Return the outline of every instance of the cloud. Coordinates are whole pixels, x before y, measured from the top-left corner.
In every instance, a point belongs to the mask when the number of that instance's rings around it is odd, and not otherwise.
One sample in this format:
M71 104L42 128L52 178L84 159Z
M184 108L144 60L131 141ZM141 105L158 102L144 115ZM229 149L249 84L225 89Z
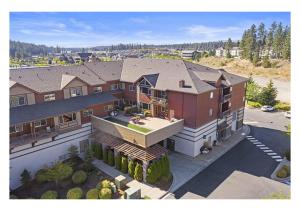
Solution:
M128 19L130 20L129 21L134 23L143 24L148 22L149 21L145 18L141 18L133 17Z
M240 27L233 26L223 27L211 27L203 25L193 25L182 29L186 30L186 33L191 36L194 37L204 36L204 37L208 38L212 38L219 37L221 33L222 34L227 34L227 38L229 34L231 34L243 31L244 30Z
M91 30L93 29L92 26L91 26L86 23L82 21L79 21L73 18L71 18L69 19L70 23L72 23L74 27L82 28L86 30Z

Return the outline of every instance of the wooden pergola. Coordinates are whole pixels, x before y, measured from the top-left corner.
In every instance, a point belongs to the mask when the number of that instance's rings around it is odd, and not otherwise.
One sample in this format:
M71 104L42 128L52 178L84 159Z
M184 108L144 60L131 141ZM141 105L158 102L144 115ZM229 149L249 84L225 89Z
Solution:
M154 145L150 147L146 148L143 148L127 142L118 138L102 132L99 132L101 133L93 136L94 140L96 143L100 143L106 145L119 152L121 152L125 155L133 159L137 159L144 162L148 162L160 158L164 155L168 153L167 149L159 145Z

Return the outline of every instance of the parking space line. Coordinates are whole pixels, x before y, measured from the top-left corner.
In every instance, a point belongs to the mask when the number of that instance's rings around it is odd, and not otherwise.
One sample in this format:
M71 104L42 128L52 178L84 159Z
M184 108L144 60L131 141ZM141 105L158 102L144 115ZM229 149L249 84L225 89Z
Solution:
M271 153L266 153L269 155L277 155L277 153L273 152Z
M260 147L260 149L264 150L265 149L270 149L267 147Z
M284 159L276 159L277 162L280 162Z
M260 142L255 142L252 144L258 145L259 144L263 144Z
M270 156L275 159L276 158L281 158L281 156L277 156L279 155L275 156Z
M273 152L273 150L269 150L271 149L267 150L263 150L264 152L270 152L270 153ZM266 153L268 154L270 154L268 153Z
M265 147L265 145L261 144L259 145L255 145L258 147Z

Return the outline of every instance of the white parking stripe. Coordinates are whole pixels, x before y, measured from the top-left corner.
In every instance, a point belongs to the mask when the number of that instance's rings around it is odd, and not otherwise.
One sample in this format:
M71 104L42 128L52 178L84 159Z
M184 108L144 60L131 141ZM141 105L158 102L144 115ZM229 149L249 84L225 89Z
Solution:
M263 144L260 142L254 142L253 144L257 145L258 144Z
M277 162L280 162L284 159L276 159Z
M269 149L270 150L263 150L264 152L273 152L273 151ZM269 154L270 153L268 153L268 154ZM276 154L276 153L275 152L275 154Z
M256 138L253 137L249 138L251 137L247 137L248 140L252 140Z
M281 156L277 156L279 155L275 156L270 156L273 158L281 158Z
M253 143L255 142L258 142L258 140L248 140Z
M265 145L261 144L259 145L255 145L258 147L265 147Z
M267 147L260 147L260 149L270 149Z
M266 153L269 155L277 155L277 153L273 152L271 153Z
M245 136L248 137L253 137L251 136L247 135L249 136Z

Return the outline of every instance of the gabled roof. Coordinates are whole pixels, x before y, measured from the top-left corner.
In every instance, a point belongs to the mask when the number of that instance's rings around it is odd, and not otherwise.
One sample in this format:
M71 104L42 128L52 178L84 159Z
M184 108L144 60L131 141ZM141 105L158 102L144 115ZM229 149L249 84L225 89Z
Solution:
M61 81L60 89L62 89L66 86L73 80L77 77L76 76L64 74L62 74Z
M18 83L12 80L10 80L10 88L16 84Z

